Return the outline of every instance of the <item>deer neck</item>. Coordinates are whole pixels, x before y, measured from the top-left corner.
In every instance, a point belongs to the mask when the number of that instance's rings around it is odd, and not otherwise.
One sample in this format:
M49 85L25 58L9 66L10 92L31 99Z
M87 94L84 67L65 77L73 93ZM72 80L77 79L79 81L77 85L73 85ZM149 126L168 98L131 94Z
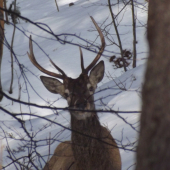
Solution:
M73 115L72 113L71 116L71 127L73 131L72 135L72 139L79 138L83 140L85 138L87 138L83 135L80 134L83 134L96 137L97 138L101 137L100 136L101 131L100 130L101 126L98 118L97 113L93 112L88 114L92 116L86 117L86 119L80 120L76 119ZM77 132L79 133L76 133Z
M97 114L93 112L91 117L88 117L84 120L78 120L73 117L75 116L71 116L71 127L73 131L72 132L72 148L75 159L79 168L77 169L86 170L103 170L102 167L98 167L99 162L101 161L105 164L106 164L105 160L107 156L105 155L108 155L107 150L104 149L104 144L105 143L101 142L102 138L107 134L103 135L103 128L100 124Z

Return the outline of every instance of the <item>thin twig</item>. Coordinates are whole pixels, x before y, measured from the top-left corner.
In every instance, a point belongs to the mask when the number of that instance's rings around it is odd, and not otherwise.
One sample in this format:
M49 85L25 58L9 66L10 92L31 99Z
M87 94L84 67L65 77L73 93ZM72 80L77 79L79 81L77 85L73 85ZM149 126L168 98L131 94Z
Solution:
M12 50L13 52L13 46L15 34L16 27L14 26L16 25L15 20L16 16L14 14L13 17L14 19L13 20L14 28L12 37L11 46L11 82L9 91L10 95L12 92L13 80L14 72L13 69L14 71L13 64L13 55ZM14 11L16 11L16 0L14 2Z
M136 41L137 43L136 38L136 21L134 7L134 2L135 1L131 0L132 10L132 17L133 31L133 68L137 67L136 66L136 59L137 55L136 50Z
M110 0L108 0L109 8L112 19L112 20L116 33L119 44L119 48L120 50L121 56L123 63L124 70L126 73L127 69L125 65L125 61L123 55L123 50L121 41L117 26L115 20L111 7L111 5Z
M59 13L59 8L57 2L57 0L55 0L56 6Z

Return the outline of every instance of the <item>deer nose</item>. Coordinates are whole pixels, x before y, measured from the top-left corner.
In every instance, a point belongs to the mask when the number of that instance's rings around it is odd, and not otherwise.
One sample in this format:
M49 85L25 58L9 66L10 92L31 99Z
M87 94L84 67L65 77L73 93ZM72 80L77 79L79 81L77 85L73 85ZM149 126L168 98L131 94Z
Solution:
M76 108L84 110L86 108L87 104L88 103L84 100L78 100L75 105L76 107Z

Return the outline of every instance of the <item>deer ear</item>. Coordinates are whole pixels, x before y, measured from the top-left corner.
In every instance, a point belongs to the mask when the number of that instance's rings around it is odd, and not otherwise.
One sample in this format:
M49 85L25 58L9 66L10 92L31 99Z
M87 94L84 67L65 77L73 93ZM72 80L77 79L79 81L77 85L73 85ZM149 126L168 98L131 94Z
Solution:
M58 80L50 77L40 76L40 78L42 82L47 89L48 90L52 93L59 94L63 96L64 94L65 88L64 90L64 85Z
M97 84L98 83L103 79L104 75L104 69L105 71L104 65L104 61L100 61L91 71L90 74L89 79L93 86L96 86Z

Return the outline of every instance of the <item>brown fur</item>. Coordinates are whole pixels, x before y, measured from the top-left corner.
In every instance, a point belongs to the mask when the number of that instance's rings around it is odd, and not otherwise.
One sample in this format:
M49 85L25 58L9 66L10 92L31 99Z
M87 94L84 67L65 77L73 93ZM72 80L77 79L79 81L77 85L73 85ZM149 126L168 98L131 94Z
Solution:
M115 141L108 130L102 126L101 126L96 112L95 112L94 98L93 94L98 82L102 80L104 73L104 64L102 60L92 69L90 75L85 74L81 74L77 79L68 78L62 83L56 79L48 77L40 76L43 83L48 90L53 93L58 93L62 95L67 101L70 108L78 109L78 111L70 111L71 117L71 124L72 134L70 142L65 142L59 145L56 149L52 157L43 170L121 170L121 160L119 150ZM94 112L87 112L89 110L94 110ZM80 111L82 110L87 110L87 111Z
M77 134L76 132L72 132L72 146L74 155L78 165L78 170L119 170L121 169L121 165L119 149L118 150L117 145L107 129L100 125L100 123L96 114L96 113L93 114L95 115L91 117L81 121L80 120L72 119L71 123L72 127L72 129L82 133L84 134ZM88 135L90 137L88 137L84 135Z
M67 142L62 143L61 142L55 150L53 155L50 160L46 165L43 170L69 170L67 169L71 168L70 170L76 169L74 168L75 166L75 161L72 150L71 146L71 142L69 141L65 141Z
M71 144L71 141L67 141L59 144L50 160L46 165L43 170L121 170L121 162L119 150L117 147L117 145L107 129L101 126L101 134L103 134L103 136L102 140L109 144L105 144L95 139L85 137L81 135L79 137L86 141L87 142L87 146L85 146L80 143ZM77 161L75 161L75 159L73 155L73 148L75 149L77 157ZM90 154L93 153L92 155Z
M50 60L52 64L61 74L57 74L49 71L40 66L36 61L33 51L32 40L30 35L30 40L29 44L30 48L30 52L28 55L33 64L41 71L48 75L53 77L39 76L46 89L55 94L59 94L67 100L68 105L70 109L71 119L71 125L72 133L71 140L60 144L55 150L53 155L50 160L45 166L43 170L121 170L121 160L119 150L115 141L108 130L100 125L97 114L95 111L94 96L95 90L99 82L103 79L105 70L104 61L101 61L97 64L96 64L104 50L105 46L105 42L104 37L99 27L92 16L91 18L94 24L99 33L102 45L97 55L88 67L84 68L83 55L80 47L80 52L81 64L82 72L78 78L74 79L67 76L54 62ZM60 82L57 78L62 79L64 82Z
M88 118L85 120L78 120L73 117L71 119L71 123L73 131L76 131L81 133L82 134L75 133L77 132L72 132L72 141L73 142L69 141L59 144L50 160L46 165L43 170L121 170L121 160L119 150L115 141L112 137L110 133L105 127L101 126L97 116L95 112L92 117Z
M47 70L38 64L35 58L33 51L32 40L31 35L29 43L30 50L31 51L27 53L31 61L38 69L51 77L39 76L42 82L48 91L55 94L59 94L67 100L68 105L70 109L72 134L70 143L69 141L59 144L55 151L53 155L50 160L45 166L43 170L121 170L121 160L119 150L115 141L107 129L100 125L97 114L95 111L94 97L95 89L97 88L97 84L103 79L105 70L104 61L100 61L97 65L97 62L100 58L104 50L105 46L105 40L103 34L93 17L90 17L96 28L100 36L101 42L101 47L97 55L93 61L85 68L84 66L83 55L81 48L80 49L81 66L82 72L78 78L74 79L67 76L62 69L60 69L51 59L50 61L52 64L61 74L54 73ZM62 79L64 82L60 82L57 78Z

